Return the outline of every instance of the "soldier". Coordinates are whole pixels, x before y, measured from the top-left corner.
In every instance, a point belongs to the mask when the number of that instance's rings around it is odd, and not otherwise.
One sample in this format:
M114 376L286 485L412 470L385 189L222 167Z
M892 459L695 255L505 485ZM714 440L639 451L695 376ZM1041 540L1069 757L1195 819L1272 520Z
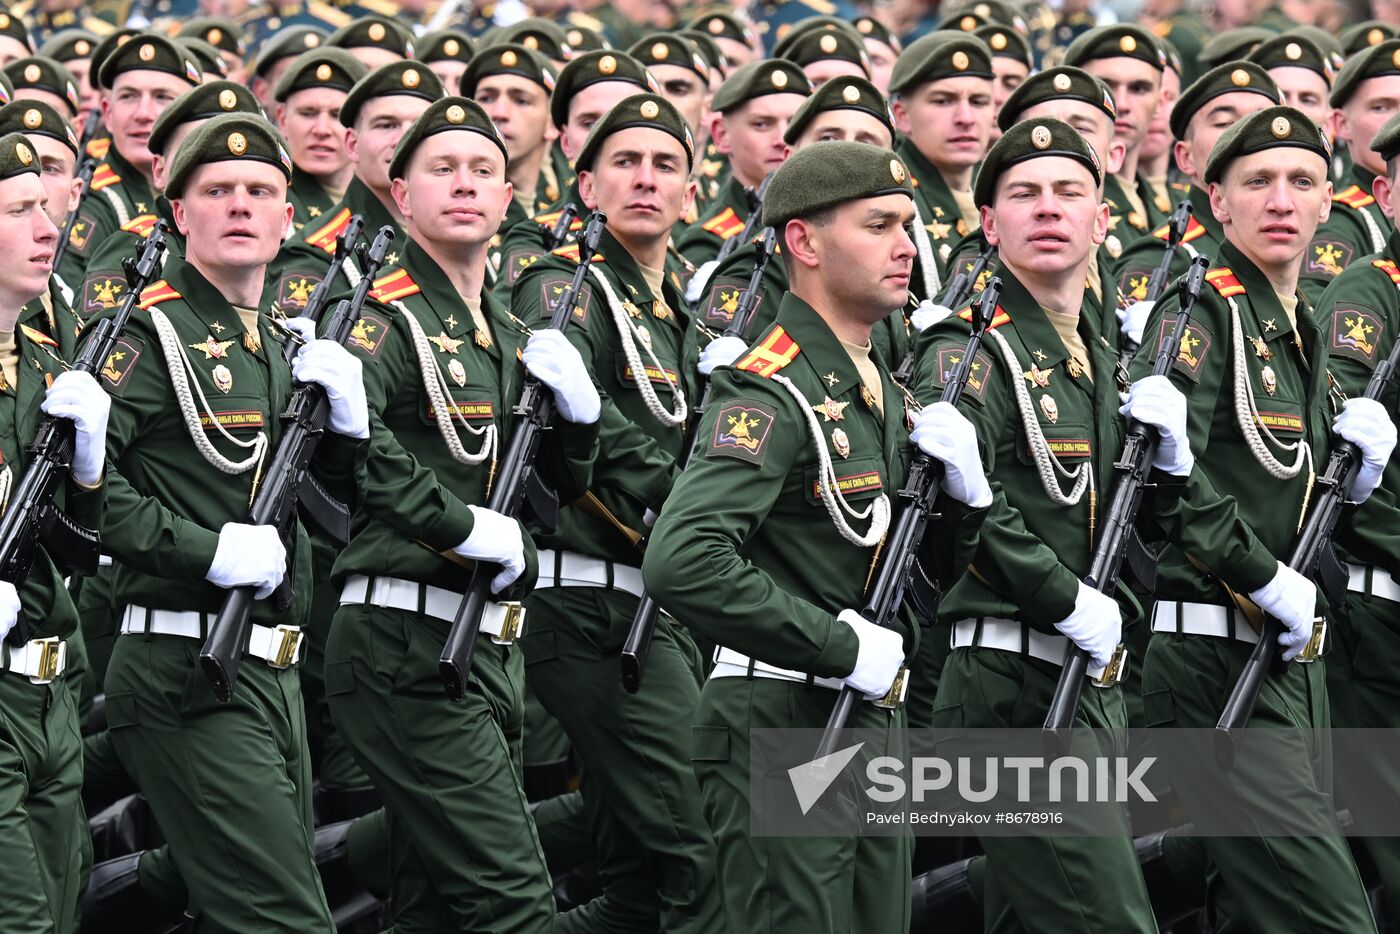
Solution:
M455 89L460 87L462 76L475 53L475 45L466 33L452 29L445 29L420 36L415 44L416 57L430 68L439 78L446 89Z
M227 79L227 66L216 48L200 39L188 37L173 39L176 46L187 54L194 62L202 74L204 81Z
M76 121L79 110L80 100L76 82L70 72L55 60L37 56L33 56L11 62L3 68L14 89L12 99L41 101L64 115L68 121Z
M1264 67L1283 93L1285 104L1303 112L1327 133L1329 129L1331 112L1328 106L1328 99L1335 72L1331 60L1316 43L1297 35L1285 34L1262 43L1250 53L1247 59Z
M95 78L90 69L92 52L98 40L94 34L75 29L62 32L53 37L40 48L39 55L58 61L67 69L77 84L79 103L78 111L73 122L76 127L84 127L89 114L99 108Z
M1173 140L1169 128L1171 110L1182 91L1182 65L1179 54L1162 39L1162 44L1167 56L1167 68L1163 71L1161 101L1148 128L1140 151L1139 166L1148 186L1154 207L1162 214L1169 216L1184 190L1174 191L1172 183L1172 168L1171 155Z
M902 51L903 45L898 37L891 32L887 26L873 16L864 15L857 18L854 22L857 31L861 34L865 50L869 61L870 79L877 89L883 94L887 93L889 80L895 63Z
M483 507L508 437L523 375L516 356L553 387L561 416L538 462L569 499L576 495L565 455L571 451L584 477L595 443L600 400L576 349L556 331L529 331L490 296L485 279L488 243L511 202L506 145L480 106L451 96L434 103L408 129L389 168L393 193L409 234L399 266L379 277L349 346L363 362L371 417L375 482L367 489L355 535L335 564L340 606L326 651L325 680L335 724L386 800L395 921L399 929L549 931L554 916L551 883L520 781L524 658L495 603L473 654L472 687L461 705L443 702L437 660L463 595L463 565L483 560L501 565L492 589L504 599L528 591L536 575L535 549L519 522Z
M269 274L267 285L273 300L289 316L305 307L335 249L336 240L354 213L363 216L365 231L375 231L387 223L399 231L402 220L393 201L387 171L394 149L409 125L445 92L436 76L418 62L402 61L375 69L356 82L341 105L339 119L346 131L346 148L355 170L343 197L317 220L285 243ZM353 258L343 268L352 286L360 277Z
M1117 111L1115 132L1125 145L1123 160L1117 169L1111 170L1105 185L1105 198L1110 207L1110 230L1125 246L1164 222L1167 216L1157 208L1148 182L1139 170L1142 145L1161 100L1161 87L1166 64L1165 53L1153 35L1135 24L1094 28L1076 40L1066 52L1064 64L1080 67L1102 81L1110 91Z
M551 63L557 74L575 55L567 42L565 30L557 23L538 17L530 17L512 25L492 31L481 43L482 50L497 44L512 44L519 45L538 53Z
M863 38L848 22L829 17L819 17L801 23L784 39L774 46L772 57L787 59L800 67L814 88L837 76L846 75L869 78L871 69Z
M714 260L727 240L739 235L754 208L758 186L786 159L787 145L782 138L793 115L811 92L811 86L799 66L784 59L769 59L738 69L717 91L710 105L715 114L709 132L719 152L729 156L730 175L699 220L677 241L677 250L701 270L694 279L702 283L707 276L705 266Z
M1031 74L1033 59L1031 48L1024 35L1009 27L999 24L990 24L974 30L974 35L983 40L992 51L992 66L995 77L993 88L993 100L994 116L990 140L994 142L1003 133L996 119L1007 99Z
M407 27L397 20L377 15L368 15L338 29L326 39L325 44L332 47L344 48L358 59L372 72L382 67L412 58L413 52L412 36Z
M34 54L34 47L23 20L18 16L12 15L8 12L0 12L0 67L20 58L26 57Z
M753 930L757 911L766 929L827 934L851 930L887 934L909 930L911 838L849 835L801 839L751 835L750 729L822 727L839 689L848 685L869 701L884 698L918 635L902 618L894 629L879 628L858 614L866 573L889 522L889 501L907 470L906 403L870 333L905 302L916 251L906 229L913 220L911 177L892 150L835 140L801 149L773 177L762 219L781 233L793 285L761 338L737 364L714 370L710 405L697 431L698 446L653 531L642 571L648 589L668 611L719 646L697 710L690 756L704 796L705 816L717 843L726 922L732 930ZM950 496L984 506L991 499L969 426L949 406L926 409L915 423L930 451L937 437L955 452L946 474ZM886 739L866 741L872 754L900 754L906 713L896 705L861 703L849 724Z
M1350 171L1336 183L1331 215L1319 228L1304 258L1301 277L1304 293L1314 302L1329 283L1357 258L1382 250L1395 222L1384 214L1371 190L1375 178L1385 174L1385 163L1370 145L1378 130L1400 107L1400 40L1391 39L1362 51L1344 66L1331 93L1331 126L1350 157Z
M28 640L19 645L7 643L0 678L0 704L7 726L3 775L5 805L0 816L9 841L0 860L15 889L6 902L6 929L76 932L79 906L93 855L82 804L82 753L75 693L65 680L70 644L76 655L80 644L77 614L58 568L41 543L35 562L23 581L0 583L0 628L8 637L22 613L29 626ZM95 528L101 521L104 494L104 439L110 402L91 375L68 371L36 300L47 291L58 230L43 209L47 194L40 178L40 164L24 135L9 132L0 138L0 251L6 272L0 329L0 435L6 483L17 482L25 470L28 443L43 412L73 421L77 433L72 469L57 491L57 503L75 522Z
M1369 47L1377 45L1387 39L1400 38L1400 29L1379 20L1367 20L1344 29L1338 36L1338 41L1342 48L1344 58L1349 58Z
M618 652L641 593L640 544L670 490L684 437L680 430L696 391L697 333L682 300L680 279L667 251L670 230L693 196L694 138L673 105L649 92L619 101L593 128L577 157L581 211L604 210L609 221L567 338L579 348L603 396L598 449L587 494L560 506L556 531L540 536L540 578L528 599L529 629L522 641L531 691L563 726L583 767L581 789L604 883L602 899L565 918L563 930L706 932L720 929L720 906L715 884L714 845L701 817L699 795L689 761L689 717L698 697L701 660L688 635L670 622L660 623L650 650L647 681L637 694L626 693L618 676ZM510 306L517 317L531 325L548 318L580 255L577 243L532 263L516 281Z
M1138 18L1141 23L1148 28L1165 43L1178 51L1182 67L1180 78L1183 86L1188 86L1200 78L1208 68L1199 59L1204 46L1212 37L1211 29L1193 5L1182 0L1151 0L1144 4Z
M229 18L216 16L202 16L187 20L176 35L180 38L192 38L204 41L215 49L224 66L224 76L235 83L245 84L248 76L245 60L247 48L241 27Z
M1206 729L1216 723L1224 698L1259 639L1253 622L1262 610L1287 627L1280 640L1284 661L1293 660L1313 638L1317 593L1313 583L1281 562L1295 537L1316 466L1325 463L1328 439L1328 344L1296 290L1304 250L1330 207L1327 140L1300 110L1278 106L1249 114L1221 135L1202 170L1213 210L1225 239L1194 310L1169 379L1187 396L1186 419L1197 464L1183 490L1164 479L1152 515L1166 537L1157 565L1151 644L1142 667L1147 726ZM1283 927L1313 931L1375 931L1368 900L1347 844L1340 835L1202 837L1219 884L1211 898L1260 929ZM1241 759L1231 781L1249 789L1252 806L1324 826L1335 826L1324 765L1330 757L1324 732L1330 717L1322 662L1271 668L1248 725L1281 728L1266 773ZM1380 405L1354 400L1332 426L1339 435L1358 444L1365 465L1353 495L1359 502L1376 484L1396 438ZM1188 816L1204 821L1220 809L1237 809L1218 781L1205 790L1197 773L1168 763L1169 775ZM1177 298L1160 300L1146 325L1147 340L1133 364L1134 374L1144 373L1173 324Z
M751 25L746 21L731 13L723 10L713 10L702 14L691 21L689 26L711 36L723 53L730 73L761 57L759 40Z
M661 92L678 110L699 140L702 119L710 110L710 67L696 46L688 40L676 35L667 33L652 33L639 40L627 51L644 65L660 86Z
M294 206L294 228L299 231L306 223L314 223L344 196L354 170L346 150L345 129L340 120L340 113L350 89L368 73L360 61L342 49L326 48L303 52L282 75L274 92L276 125L288 144L294 168L288 199Z
M1211 209L1208 188L1204 180L1206 158L1221 135L1247 115L1281 103L1281 92L1261 66L1250 62L1228 62L1212 69L1185 91L1171 111L1170 124L1176 164L1189 182L1192 214L1170 267L1171 282L1185 273L1194 257L1204 256L1213 261L1219 256L1225 239L1223 228ZM1161 261L1163 248L1170 234L1165 224L1148 237L1138 239L1125 250L1116 265L1114 274L1123 307L1119 314L1124 334L1139 345L1153 305L1147 301L1148 281Z
M276 104L274 94L275 88L284 73L299 56L322 45L327 35L322 30L311 26L298 26L285 29L270 38L260 51L252 67L248 85L262 103L266 112L275 114Z
M1208 69L1217 67L1225 62L1244 59L1263 42L1272 38L1277 34L1270 30L1253 26L1249 27L1230 28L1218 32L1206 42L1199 56L1202 65Z
M187 246L184 257L167 259L161 280L142 293L143 314L136 316L103 371L103 383L114 396L107 454L124 472L108 469L103 537L115 560L115 600L125 609L106 682L111 739L159 823L186 886L197 923L222 930L334 931L313 859L310 774L297 666L310 592L310 550L299 525L288 548L275 528L243 524L253 486L276 436L293 377L326 386L332 413L313 468L333 493L351 503L365 481L361 466L369 427L359 361L333 342L311 341L287 367L282 338L258 313L263 275L292 216L285 195L292 166L272 127L261 117L231 113L209 121L185 139L169 168L166 187ZM195 671L195 655L227 587L256 587L249 652L230 703L219 703ZM266 599L286 578L294 587L290 607Z

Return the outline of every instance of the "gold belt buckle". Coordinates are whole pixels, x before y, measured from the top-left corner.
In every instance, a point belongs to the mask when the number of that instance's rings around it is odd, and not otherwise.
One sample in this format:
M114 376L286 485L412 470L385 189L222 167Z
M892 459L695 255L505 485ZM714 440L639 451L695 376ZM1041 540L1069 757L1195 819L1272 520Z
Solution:
M1321 655L1325 646L1327 627L1326 619L1322 616L1316 616L1313 621L1313 628L1309 640L1294 660L1300 663L1307 664L1316 661Z
M491 636L493 642L499 645L508 645L513 644L522 629L525 616L525 608L520 601L506 601L498 604L504 611L500 634Z
M36 674L28 679L33 683L38 684L49 684L57 678L60 660L62 656L63 642L55 636L43 639L32 640L39 648L40 654Z
M1115 648L1109 662L1099 676L1090 679L1092 685L1097 688L1108 688L1118 685L1122 680L1126 672L1127 662L1127 653L1126 646L1120 642Z
M903 706L907 695L909 669L901 666L888 692L881 698L872 702L878 708L890 710L897 710Z
M276 626L276 631L281 633L281 638L273 658L267 660L268 666L279 669L285 669L290 667L295 661L302 633L299 627L283 625Z

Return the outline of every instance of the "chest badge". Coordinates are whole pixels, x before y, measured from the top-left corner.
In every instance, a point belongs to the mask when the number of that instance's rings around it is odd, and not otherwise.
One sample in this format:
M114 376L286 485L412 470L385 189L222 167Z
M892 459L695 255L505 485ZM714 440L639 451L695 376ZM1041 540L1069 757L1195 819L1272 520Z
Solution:
M474 343L479 347L483 349L489 349L492 345L492 341L487 332L481 329L476 329L473 333Z
M1023 373L1023 377L1034 386L1041 388L1048 388L1050 382L1051 370L1042 370L1033 364L1029 370Z
M220 364L214 368L211 375L215 386L219 391L226 394L230 392L233 386L233 379L231 371L224 365Z
M840 420L844 418L844 410L851 403L847 402L839 402L827 396L822 405L812 407L815 412L820 415L824 415L826 421Z
M432 336L427 339L437 347L441 353L456 354L464 342L462 340L449 337L444 331L437 336Z
M1083 374L1085 369L1084 364L1077 359L1071 356L1067 362L1066 367L1069 374L1073 379L1078 380Z
M866 385L862 384L860 392L862 400L867 407L871 408L875 408L875 398L873 393Z
M1256 356L1263 360L1267 363L1272 357L1272 353L1267 344L1262 338L1250 337L1248 339L1252 346Z
M449 374L458 387L465 387L466 379L466 373L463 364L455 357L450 360L448 368Z
M1271 366L1265 365L1262 370L1260 376L1263 387L1268 395L1273 396L1277 391L1277 378L1275 372Z
M1053 397L1047 394L1040 397L1039 404L1042 414L1050 423L1055 424L1058 422L1059 415L1057 402Z
M228 349L233 345L234 340L220 341L211 335L203 342L199 342L189 345L191 349L203 352L205 360L214 359L226 358Z
M845 431L839 427L833 430L831 437L832 443L837 454L843 458L848 458L851 450L849 439Z

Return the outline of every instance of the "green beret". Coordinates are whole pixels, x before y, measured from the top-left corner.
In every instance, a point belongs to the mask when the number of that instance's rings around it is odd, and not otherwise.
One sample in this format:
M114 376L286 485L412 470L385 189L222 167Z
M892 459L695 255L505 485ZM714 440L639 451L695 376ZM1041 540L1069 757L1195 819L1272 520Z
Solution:
M1209 69L1229 61L1241 60L1262 43L1275 37L1277 33L1261 27L1239 27L1226 30L1208 40L1197 57L1201 66Z
M21 133L30 136L47 136L65 144L77 158L79 154L79 141L72 128L60 114L47 104L37 101L21 100L0 107L0 134Z
M576 94L591 85L607 81L621 81L633 84L642 90L655 92L659 90L643 65L627 53L609 50L599 50L576 57L561 70L550 104L552 122L559 128L567 122L569 103Z
M818 61L843 61L858 65L866 75L870 74L870 64L863 40L853 29L845 30L828 27L790 34L784 42L779 44L782 50L781 55L774 55L788 60L803 68Z
M1389 39L1400 37L1400 31L1393 26L1378 20L1369 20L1354 25L1342 31L1338 38L1344 56L1349 57L1360 51Z
M99 86L96 80L105 61L113 52L124 44L133 36L141 34L141 30L130 28L122 28L101 38L97 45L93 47L90 57L90 83L95 87Z
M70 61L90 58L99 41L98 35L83 29L65 29L52 35L39 49L39 54L64 63Z
M184 37L173 40L177 47L185 51L204 75L216 75L222 79L228 76L227 66L220 54L219 50L203 40L190 37Z
M1388 162L1397 155L1400 155L1400 114L1396 114L1386 121L1376 134L1371 143L1371 149L1381 156L1382 160ZM0 110L1 115L4 110Z
M196 169L203 165L224 161L258 161L277 167L289 182L292 176L292 163L281 136L265 118L260 115L229 113L214 118L196 128L181 144L170 163L166 181L165 194L168 199L179 199L183 194L185 185Z
M1262 43L1249 54L1245 60L1259 64L1267 70L1280 67L1300 67L1317 73L1330 85L1336 73L1329 57L1311 40L1297 35L1282 34Z
M613 107L590 131L575 162L575 168L579 171L591 169L594 160L606 138L622 130L638 127L649 127L666 133L682 144L687 160L687 171L693 166L695 143L690 129L673 104L658 94L644 93L626 98Z
M499 28L490 32L481 45L481 50L498 45L511 44L519 45L536 52L553 61L570 61L574 56L573 51L568 45L564 28L551 21L537 17L531 17L509 26Z
M709 66L712 74L717 73L723 78L728 72L728 62L720 48L713 38L706 34L694 29L684 29L677 34L691 41Z
M29 88L54 94L69 104L70 116L76 115L80 103L75 79L65 66L53 59L40 56L32 56L16 60L6 65L3 70L15 90Z
M890 31L888 27L871 15L864 15L856 18L853 22L857 32L861 34L863 38L877 41L889 47L897 54L902 50L902 43L898 37Z
M982 21L979 25L996 24L1011 26L1023 35L1029 33L1029 28L1018 7L1003 0L967 0L969 1L949 6L949 15L974 15ZM963 31L973 31L963 28L961 24L957 27Z
M1212 100L1227 94L1242 92L1259 94L1275 105L1282 103L1282 92L1261 64L1244 61L1230 61L1217 66L1207 72L1185 89L1173 106L1169 119L1170 130L1174 139L1184 139L1192 118Z
M25 173L40 174L40 166L38 158L23 134L15 132L6 134L0 138L0 182Z
M674 65L690 70L700 78L702 85L707 88L711 73L709 64L694 43L678 34L657 32L645 36L630 47L628 53L648 67L655 65Z
M689 22L688 27L705 33L716 39L728 39L742 43L754 49L759 48L759 41L750 23L727 10L712 10L698 15Z
M412 123L396 146L389 168L389 179L402 178L414 152L422 141L431 136L450 131L473 132L488 138L500 151L505 162L509 159L504 140L498 129L480 105L466 97L454 96L436 101Z
M972 33L983 26L991 25L990 20L969 11L948 13L936 26L933 32L961 32Z
M1004 132L1019 120L1022 113L1032 107L1047 101L1066 100L1083 102L1100 110L1112 121L1116 121L1116 106L1111 93L1104 83L1083 69L1071 66L1059 66L1033 74L1012 92L998 113L998 126Z
M388 64L369 72L354 84L342 105L339 118L342 125L352 128L361 109L367 101L374 98L397 95L416 97L431 103L447 95L439 78L423 64L413 59Z
M1063 64L1081 66L1091 61L1121 57L1131 58L1146 62L1161 71L1166 69L1166 56L1156 36L1145 28L1132 24L1118 24L1091 29L1082 34L1072 42L1066 51Z
M242 28L232 20L224 17L205 16L192 18L182 26L177 34L178 38L192 37L205 41L217 49L242 57L246 51Z
M461 78L460 91L463 96L474 97L479 82L489 76L507 74L522 77L541 86L547 94L551 94L558 83L553 65L542 53L534 51L522 45L512 43L487 45L473 58Z
M895 62L889 85L889 93L893 95L905 92L920 84L948 78L967 76L992 79L991 50L981 39L973 36L943 32L926 35L908 46Z
M612 48L610 44L602 34L596 30L584 26L570 25L565 34L565 39L572 54L571 57L586 52Z
M974 181L973 202L980 207L990 205L993 199L996 183L1001 173L1013 165L1039 157L1055 156L1073 159L1089 169L1097 187L1103 183L1103 170L1096 154L1085 138L1068 124L1052 118L1037 118L1018 123L1010 127L990 149L981 164Z
M823 16L810 16L795 23L773 46L771 57L790 58L789 51L794 45L810 33L819 32L839 31L854 39L861 39L860 35L855 29L852 23L839 17L822 15Z
M893 136L896 132L893 117L886 99L869 80L853 76L838 76L826 82L808 97L793 115L783 136L784 142L792 146L818 114L838 110L854 110L870 114L882 122Z
M1000 23L992 23L978 28L973 34L980 38L991 50L993 58L998 57L1009 58L1024 64L1029 68L1034 68L1034 59L1031 47L1027 38L1015 29Z
M1331 151L1326 139L1312 120L1296 109L1285 106L1276 106L1248 115L1225 132L1216 143L1207 159L1203 177L1207 184L1220 181L1229 163L1237 158L1276 148L1300 148L1314 153L1330 164Z
M368 15L357 19L333 32L326 41L327 45L346 49L365 48L379 48L407 58L412 58L414 50L411 31L398 20L378 15Z
M264 76L272 65L284 59L298 56L307 51L321 47L326 41L326 33L321 29L310 26L292 26L272 35L263 45L253 65L253 75Z
M762 207L762 223L780 232L789 220L809 217L850 201L900 194L915 197L910 175L902 160L893 151L863 143L832 141L816 146L809 146L792 154L771 177Z
M1313 42L1329 60L1332 65L1334 72L1340 70L1345 61L1341 45L1337 37L1316 25L1297 25L1282 34L1300 36Z
M420 36L416 44L417 60L427 63L442 61L451 61L470 62L475 50L475 43L466 33L453 29L445 29Z
M202 74L190 55L172 40L155 33L145 32L133 36L105 57L100 70L98 86L110 90L118 75L130 71L146 70L169 74L187 81L193 86L202 82Z
M293 94L302 90L328 87L348 93L368 72L366 66L345 49L333 47L325 47L300 54L282 75L274 90L274 100L284 102Z
M0 36L7 36L21 42L32 54L33 46L26 25L21 17L0 8Z
M749 63L739 68L721 84L712 97L711 110L720 113L728 113L754 99L771 94L794 93L806 97L812 93L811 84L803 71L794 63L788 60L775 58Z
M223 114L236 113L262 115L261 105L249 89L242 85L225 79L204 84L182 95L164 109L153 124L146 144L152 153L163 153L169 139L177 127L188 123L206 120Z
M1165 38L1158 37L1158 41L1163 51L1166 58L1167 67L1173 71L1180 77L1183 73L1183 65L1181 56L1175 45Z
M1352 57L1337 76L1329 98L1329 102L1335 109L1344 106L1362 82L1372 78L1400 75L1400 39L1390 39L1370 47Z

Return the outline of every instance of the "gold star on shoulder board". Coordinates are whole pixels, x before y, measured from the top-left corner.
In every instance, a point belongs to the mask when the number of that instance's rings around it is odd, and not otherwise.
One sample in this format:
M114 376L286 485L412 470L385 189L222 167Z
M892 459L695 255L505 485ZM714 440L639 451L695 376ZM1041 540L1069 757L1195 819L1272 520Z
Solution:
M437 346L440 352L451 354L456 354L464 342L463 340L451 338L444 332L437 336L432 336L428 337L429 341Z
M188 345L191 349L203 352L205 360L224 358L227 354L228 348L234 344L234 340L218 341L212 336L208 336L205 341Z

